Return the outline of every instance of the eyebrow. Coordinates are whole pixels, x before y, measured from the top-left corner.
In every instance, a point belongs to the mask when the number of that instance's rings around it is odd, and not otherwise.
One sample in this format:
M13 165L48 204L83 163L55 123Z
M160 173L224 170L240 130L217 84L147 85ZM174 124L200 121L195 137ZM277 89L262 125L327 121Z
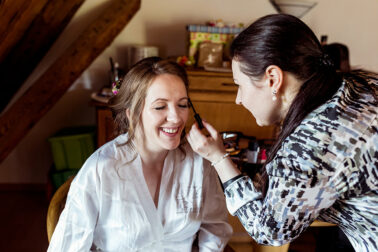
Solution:
M153 103L161 101L165 102L169 100L165 98L158 98L156 99L151 103ZM182 97L184 98L180 98L179 101L186 100L190 99L188 98L190 97Z

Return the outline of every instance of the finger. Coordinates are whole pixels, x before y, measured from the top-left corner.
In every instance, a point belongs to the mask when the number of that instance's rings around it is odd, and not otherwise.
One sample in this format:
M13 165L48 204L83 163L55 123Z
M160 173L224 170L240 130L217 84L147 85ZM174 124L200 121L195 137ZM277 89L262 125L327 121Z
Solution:
M193 131L191 130L187 135L187 139L192 148L195 148L196 144L195 138L196 139L194 135L193 136Z
M193 130L196 131L194 130L199 130L197 122L194 122L191 127L191 131Z
M213 139L217 139L218 137L218 131L210 124L203 120L203 123L205 127Z
M191 137L190 136L189 134L190 133L186 134L186 138L190 146L192 146L192 141ZM192 148L193 148L194 147L192 147Z
M187 137L188 142L194 152L199 153L200 145L200 144L197 138L194 138L196 137L192 135L194 134L188 134Z
M202 131L199 128L197 123L194 123L190 131L191 137L193 137L193 139L197 139L197 140L201 139L201 141L204 141L206 139L206 135L204 135Z

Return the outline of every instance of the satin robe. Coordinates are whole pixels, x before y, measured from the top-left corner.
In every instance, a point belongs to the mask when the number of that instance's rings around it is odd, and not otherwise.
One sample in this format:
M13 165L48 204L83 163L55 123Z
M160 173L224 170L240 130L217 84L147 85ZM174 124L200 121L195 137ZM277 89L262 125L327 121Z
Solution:
M146 184L141 166L141 160L139 155L133 160L134 152L125 145L118 146L126 141L128 135L121 135L98 150L87 160L71 184L66 204L52 237L48 251L157 251L193 251L197 249L201 251L222 251L232 233L232 228L227 222L227 212L223 193L216 173L209 163L193 152L188 145L184 146L185 156L180 149L169 151L164 164L159 195L158 207L156 207ZM193 247L194 240L198 245Z

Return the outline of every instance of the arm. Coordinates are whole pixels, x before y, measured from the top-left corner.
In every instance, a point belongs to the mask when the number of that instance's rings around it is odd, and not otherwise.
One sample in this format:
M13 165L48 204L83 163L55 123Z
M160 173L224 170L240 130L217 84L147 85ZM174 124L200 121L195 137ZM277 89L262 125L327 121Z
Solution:
M198 236L199 251L223 251L223 250L232 234L232 229L228 222L228 215L223 192L220 185L218 177L213 168L209 166L208 162L204 162L204 168L203 195L202 220Z
M57 225L55 229L49 246L48 251L63 251L89 251L93 242L93 236L98 214L98 202L96 190L98 179L95 167L92 167L97 164L97 159L93 155L84 165L76 176L71 185L69 190L65 207L61 214Z
M300 235L316 218L322 210L328 208L335 202L337 195L336 190L329 183L328 178L321 179L315 185L311 185L311 181L279 177L270 177L269 186L266 197L263 199L260 193L256 191L250 178L243 177L228 186L225 190L227 205L229 210L232 215L237 215L239 219L251 237L261 244L278 246L291 241Z
M237 215L245 228L249 233L257 242L268 245L280 245L289 242L295 238L312 223L322 210L332 205L336 199L337 193L329 177L321 177L317 180L312 180L310 176L307 177L306 172L299 174L299 173L288 176L281 175L277 174L270 174L269 181L268 191L264 199L261 192L257 191L248 177L242 177L236 180L225 188L226 200L229 212L233 215ZM210 136L204 136L199 130L197 125L193 125L192 130L188 133L187 138L193 149L195 151L208 160L216 163L215 168L219 175L223 183L240 175L240 172L228 157L220 162L216 162L222 157L224 150L222 140L214 128L205 122L204 125L210 134ZM283 164L280 160L272 170L282 170L291 171L293 166L305 168L291 160L291 162Z

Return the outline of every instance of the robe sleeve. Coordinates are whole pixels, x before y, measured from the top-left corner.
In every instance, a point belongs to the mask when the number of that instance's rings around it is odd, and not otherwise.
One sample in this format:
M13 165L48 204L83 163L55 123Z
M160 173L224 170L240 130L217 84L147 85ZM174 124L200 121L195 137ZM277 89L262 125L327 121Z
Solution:
M202 220L200 229L198 235L199 252L212 251L223 251L223 250L232 234L232 227L228 223L228 215L224 196L219 179L213 167L211 167L207 161L204 161L204 172L205 170L203 186L203 199Z
M49 245L48 251L60 252L59 251L65 252L68 251L72 252L77 251L90 251L93 240L93 235L98 215L98 206L97 187L99 183L99 179L97 173L98 153L95 153L87 160L71 184L67 198L65 207L61 214Z

